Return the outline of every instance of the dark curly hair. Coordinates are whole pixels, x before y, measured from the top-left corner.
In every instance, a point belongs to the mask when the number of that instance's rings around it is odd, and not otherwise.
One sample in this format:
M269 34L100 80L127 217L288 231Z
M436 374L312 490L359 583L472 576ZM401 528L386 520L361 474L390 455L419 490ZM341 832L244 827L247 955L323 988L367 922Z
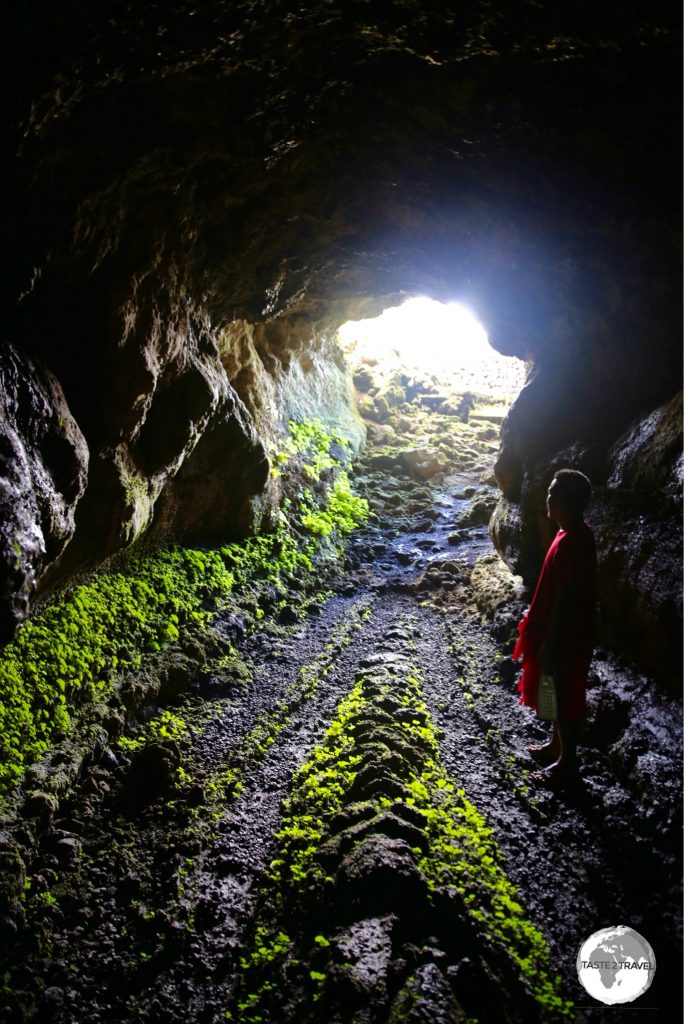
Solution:
M591 499L592 487L589 478L580 471L567 468L556 471L553 479L557 482L556 491L557 497L570 509L581 516Z

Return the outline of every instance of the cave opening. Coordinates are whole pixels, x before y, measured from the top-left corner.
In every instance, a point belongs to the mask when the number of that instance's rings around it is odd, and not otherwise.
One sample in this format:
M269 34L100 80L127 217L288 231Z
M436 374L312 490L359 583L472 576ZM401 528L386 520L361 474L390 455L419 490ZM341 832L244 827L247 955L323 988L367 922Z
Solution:
M443 303L425 296L407 298L400 306L390 306L377 317L343 323L338 332L338 341L355 371L365 364L374 366L378 375L385 379L398 372L407 375L430 375L438 382L454 391L458 389L503 399L510 405L524 383L528 368L524 361L514 356L505 356L495 350L490 343L486 328L468 306L460 302Z
M499 352L491 345L486 328L470 307L460 302L441 302L424 295L415 295L371 318L347 321L339 327L336 338L352 374L356 407L365 426L366 448L364 458L377 470L386 469L385 489L398 485L392 474L398 469L415 482L438 486L442 500L448 501L465 488L484 499L475 516L485 528L496 502L496 478L494 472L502 425L531 371L531 362ZM454 524L465 510L453 506ZM452 545L465 538L452 532ZM398 553L408 560L407 550ZM428 541L421 546L430 551Z

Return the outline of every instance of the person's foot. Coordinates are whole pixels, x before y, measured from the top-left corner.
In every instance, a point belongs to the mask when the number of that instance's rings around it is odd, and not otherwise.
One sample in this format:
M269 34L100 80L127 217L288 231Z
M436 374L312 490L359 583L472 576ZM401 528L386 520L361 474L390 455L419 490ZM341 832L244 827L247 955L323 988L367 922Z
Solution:
M544 770L532 773L532 778L544 785L552 787L560 787L570 785L577 782L580 778L578 764L576 760L569 760L561 759L547 766Z
M527 747L528 753L533 760L542 765L549 765L558 760L560 753L560 748L551 741L541 745L532 745Z

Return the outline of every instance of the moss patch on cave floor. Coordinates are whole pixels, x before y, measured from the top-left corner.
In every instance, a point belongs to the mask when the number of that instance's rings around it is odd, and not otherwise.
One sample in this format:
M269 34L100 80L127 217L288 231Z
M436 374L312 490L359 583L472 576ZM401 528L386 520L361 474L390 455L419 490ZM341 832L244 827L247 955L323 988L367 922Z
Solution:
M73 732L83 710L107 699L125 674L137 671L147 659L182 642L186 635L203 627L239 595L250 594L257 622L265 614L259 600L268 591L276 596L276 610L285 603L289 583L308 577L313 581L314 564L340 556L346 536L369 515L366 501L352 493L343 464L345 441L329 434L321 423L290 424L290 436L275 461L278 473L290 479L290 490L298 494L302 479L307 485L300 500L285 497L274 531L210 550L176 547L151 553L130 553L120 559L117 571L99 572L67 593L52 599L26 624L0 657L0 796L6 795L21 778L25 769L45 755L51 746Z
M176 799L183 801L187 799L189 789L199 787L191 814L189 833L201 839L205 844L211 840L213 826L225 813L227 805L241 794L246 776L265 760L270 749L304 704L314 699L320 684L333 670L340 655L371 615L370 600L366 597L355 601L331 633L323 649L312 659L300 667L296 678L270 709L261 713L253 725L217 766L207 766L194 755L201 748L203 734L209 722L216 723L226 711L222 704L200 703L199 708L166 709L146 723L134 728L119 739L118 744L123 751L134 754L151 744L179 744L183 749L166 805L173 807Z
M502 993L523 1000L539 1020L570 1019L574 1008L563 997L544 936L526 915L486 820L440 763L438 735L425 705L419 671L390 653L361 673L351 691L341 702L325 737L295 774L265 886L251 939L241 959L242 975L226 1019L255 1024L274 1019L306 1021L324 1018L326 1011L359 998L365 980L344 952L351 947L349 923L355 913L387 924L389 946L400 944L392 920L414 919L417 936L422 930L439 937L449 959L476 955L487 965L486 973L498 977ZM383 1002L391 1015L393 993L376 981L363 995L365 1010ZM412 979L408 964L403 978L395 982L397 1016ZM470 1013L476 1010L456 981L451 996ZM449 929L444 931L443 906L448 906Z
M116 924L116 955L133 975L148 960L162 960L168 943L193 935L205 861L217 840L217 830L233 803L240 798L245 780L265 759L294 715L318 694L322 683L333 671L346 647L371 616L368 597L352 602L318 653L301 667L293 681L268 712L264 712L236 744L231 743L218 764L201 759L206 724L225 713L224 705L191 700L172 710L166 708L147 721L135 724L115 745L128 764L113 804L114 814L120 816L102 848L92 840L84 850L79 845L78 876L42 870L35 878L30 872L22 874L21 899L29 933L35 934L39 952L49 947L45 906L71 902L78 886L79 897L89 905L97 905L99 886L124 865L119 885L123 893L122 906L110 912ZM127 814L145 814L145 827L138 831L127 826ZM173 858L173 870L169 877L159 870L160 851ZM30 994L18 990L14 996L30 1004Z

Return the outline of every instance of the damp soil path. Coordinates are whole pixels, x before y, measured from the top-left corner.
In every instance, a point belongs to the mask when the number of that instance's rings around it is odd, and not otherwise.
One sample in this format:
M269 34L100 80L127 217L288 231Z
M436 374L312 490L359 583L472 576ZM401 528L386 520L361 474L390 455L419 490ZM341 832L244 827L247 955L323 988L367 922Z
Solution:
M415 666L422 678L425 702L438 731L441 763L491 827L507 874L532 922L543 932L567 995L579 1004L574 1020L599 1020L603 1011L588 1009L574 971L578 945L592 930L623 922L635 924L676 963L677 939L667 918L677 865L656 837L620 844L604 821L602 793L610 784L610 764L596 755L589 758L580 794L552 793L535 783L525 745L544 733L531 715L519 708L505 653L489 628L452 600L476 558L489 550L486 526L475 517L463 526L473 502L488 503L480 475L463 474L428 484L396 471L393 485L370 459L358 469L358 482L371 497L381 490L376 518L352 543L347 570L321 612L288 630L264 630L238 644L253 681L208 700L195 696L182 708L193 739L175 752L194 780L181 791L137 802L130 778L130 760L113 750L88 772L44 840L35 862L27 902L29 928L9 954L2 1021L222 1022L238 986L241 954L250 935L294 773L324 736L337 708L359 678L375 668ZM417 951L407 943L385 956L388 980L379 997L376 983L366 1006L343 1001L323 1016L281 1016L272 1020L368 1021L437 1019L441 978L460 978L458 962L446 968L449 954L426 943ZM529 991L509 980L501 994L512 1006L501 1019L530 1019L526 1008L516 1017L515 1000L528 1007ZM414 1010L397 1008L397 992L419 974L424 988L412 996ZM653 990L654 1020L668 1020L667 985ZM356 911L358 927L383 920L361 906ZM611 1009L615 1021L631 1019L626 1010ZM640 868L650 860L661 868L648 875ZM485 1006L481 1021L497 1019ZM640 871L635 874L633 857L638 847ZM629 812L625 812L624 836L630 833ZM429 919L416 930L430 934ZM412 924L402 920L404 939Z

